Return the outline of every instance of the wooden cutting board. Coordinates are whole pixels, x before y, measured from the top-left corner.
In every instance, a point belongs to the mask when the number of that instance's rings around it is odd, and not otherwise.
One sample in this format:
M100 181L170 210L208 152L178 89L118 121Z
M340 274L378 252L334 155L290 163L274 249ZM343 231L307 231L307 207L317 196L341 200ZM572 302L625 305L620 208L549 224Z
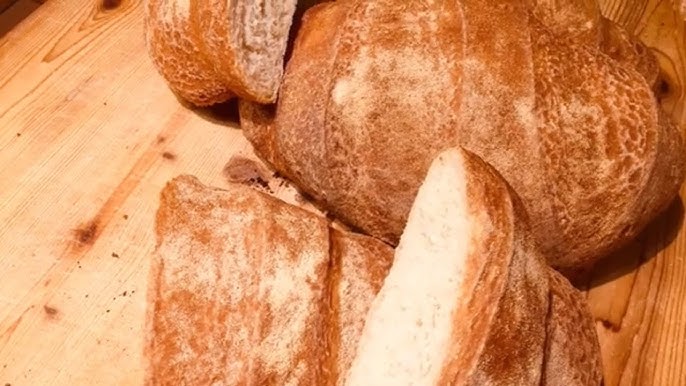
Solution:
M0 385L141 385L143 373L142 347L148 264L155 245L153 223L160 190L169 179L181 173L195 174L206 184L226 186L222 169L232 155L252 156L251 148L242 136L229 107L191 111L177 101L154 70L145 51L142 23L143 5L141 0L48 1L0 41ZM686 231L682 231L683 206L679 200L634 243L590 280L589 299L596 314L606 367L607 385L677 385L686 379ZM642 7L625 8L620 2L605 1L603 10L640 34L651 45L659 48L666 76L665 103L676 118L685 123L683 84L685 64L683 19L675 17L669 2L641 1ZM273 185L276 194L283 194L281 186Z

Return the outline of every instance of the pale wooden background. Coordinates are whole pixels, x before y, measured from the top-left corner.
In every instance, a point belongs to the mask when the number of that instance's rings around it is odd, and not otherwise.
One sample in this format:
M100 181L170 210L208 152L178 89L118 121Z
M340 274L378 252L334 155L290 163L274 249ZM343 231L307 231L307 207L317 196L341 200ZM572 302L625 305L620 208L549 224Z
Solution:
M218 186L226 184L221 169L233 154L251 155L251 150L225 108L193 112L179 104L150 65L142 38L142 2L138 0L49 0L0 40L0 289L0 385L137 385L142 381L142 334L148 261L154 247L153 222L160 189L172 177L182 173L194 174L206 183ZM669 213L658 220L636 244L616 257L593 278L589 298L596 316L604 352L608 385L679 385L686 379L684 344L686 336L686 241L680 225L683 211L677 202ZM665 103L683 122L684 20L674 16L670 2L642 1L640 8L621 7L619 2L605 1L604 9L640 33L647 42L660 48L669 81Z

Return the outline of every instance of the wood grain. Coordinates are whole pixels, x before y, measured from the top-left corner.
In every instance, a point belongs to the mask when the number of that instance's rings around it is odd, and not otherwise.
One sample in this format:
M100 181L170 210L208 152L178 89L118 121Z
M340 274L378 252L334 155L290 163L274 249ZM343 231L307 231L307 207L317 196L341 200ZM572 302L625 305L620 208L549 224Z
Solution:
M141 384L143 368L141 354L148 262L154 246L153 222L160 190L169 179L181 173L193 173L206 183L218 186L226 184L222 169L232 154L253 155L235 124L210 111L192 111L183 107L169 91L151 65L144 47L141 1L116 1L49 1L0 41L0 273L0 385L102 385Z
M588 293L591 308L598 321L597 328L603 353L605 385L686 385L686 233L682 227L684 212L682 201L685 196L683 189L681 197L633 243L601 264L594 273ZM684 5L666 0L600 0L601 8L604 14L634 33L656 53L662 70L661 100L665 108L683 129L686 125L686 33L683 14L678 10Z
M141 0L49 1L0 40L0 273L0 385L139 385L143 374L141 350L148 262L154 247L153 221L161 187L172 177L182 173L194 174L206 183L222 187L226 182L221 170L232 155L254 156L225 108L193 111L181 105L152 68L144 47ZM633 244L600 267L590 282L589 299L596 317L604 354L607 385L678 385L686 378L684 341L686 337L686 237L682 229L683 206L678 201ZM684 21L669 13L666 1L645 1L639 13L617 1L603 1L603 11L636 31L659 52L669 86L664 100L672 115L684 123ZM296 195L275 184L276 194L296 203Z

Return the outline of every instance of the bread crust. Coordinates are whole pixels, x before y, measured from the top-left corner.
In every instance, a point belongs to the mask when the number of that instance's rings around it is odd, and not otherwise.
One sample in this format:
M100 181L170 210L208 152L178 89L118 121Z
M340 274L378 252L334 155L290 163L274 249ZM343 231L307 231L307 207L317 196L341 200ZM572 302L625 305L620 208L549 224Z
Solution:
M193 177L180 177L171 182L163 191L157 218L158 246L153 264L158 275L152 282L151 292L155 294L150 317L148 352L151 363L148 384L210 384L217 381L227 384L310 385L324 377L318 360L326 355L326 346L321 344L326 323L326 303L325 282L328 264L328 228L325 220L239 185L233 186L230 193L204 187Z
M225 190L207 187L191 176L180 176L169 182L162 192L156 223L157 244L151 267L146 325L146 384L210 384L285 385L334 385L338 382L338 369L346 370L370 303L380 287L393 257L393 249L373 238L332 229L324 218L242 185L232 184Z
M335 379L334 385L343 385L345 372L349 369L355 355L358 343L370 305L381 288L393 261L393 250L385 244L366 236L330 229L332 286L331 299L331 315L330 330L335 342L330 348L333 355L331 369L331 379Z
M553 269L549 269L550 287L550 310L546 326L547 331L545 363L542 385L547 386L598 386L602 384L603 376L600 352L600 347L593 318L587 303L581 293L569 283L567 279Z
M147 0L145 8L145 35L148 52L155 67L176 94L183 99L195 105L203 106L225 101L231 98L233 94L228 86L215 70L211 60L205 56L197 26L195 21L194 9L181 4L190 4L191 0Z
M292 75L283 81L281 97L277 103L277 108L283 118L275 121L269 107L241 100L239 104L242 131L264 160L294 182L317 201L326 202L326 194L331 190L329 170L316 162L325 157L326 150L324 132L318 128L325 123L324 113L327 94L330 88L326 80L331 78L340 25L348 11L345 1L341 3L324 3L316 5L306 11L293 50L309 52L307 56L293 56L287 65ZM277 146L297 148L307 143L308 151L298 152L280 152ZM301 121L307 124L295 126L288 123L294 121ZM299 93L303 87L308 87L309 93ZM299 95L297 99L290 97L295 94Z
M471 261L482 263L482 268L472 280L476 285L470 295L468 310L460 316L472 315L468 329L464 330L465 319L456 320L457 332L463 340L458 347L462 347L464 352L451 352L450 357L456 358L448 367L441 384L488 385L538 385L541 378L545 339L545 321L549 305L547 267L530 234L527 216L518 198L496 170L473 154L463 150L461 152L468 180L469 208L477 229L483 229L474 236Z
M557 33L572 30L567 39L559 39L523 2L471 0L457 2L411 3L389 0L370 2L352 0L329 5L348 8L324 24L325 17L313 12L303 25L319 25L303 34L308 39L331 35L316 47L327 55L318 54L307 44L297 45L285 76L285 88L271 125L253 125L260 135L248 135L257 152L344 222L394 245L402 231L413 199L432 158L442 149L459 144L494 166L521 197L544 255L553 266L569 273L587 267L636 236L676 195L686 173L682 134L663 116L649 83L654 76L648 53L634 56L627 47L613 58L603 51L619 45L614 37L604 37L605 26L590 1L578 0L567 6L587 13ZM404 65L404 60L415 55L433 59L413 68ZM584 20L592 20L590 29L571 28ZM314 67L321 79L312 84L313 75L302 75ZM419 22L423 11L437 24ZM424 77L423 67L430 68L431 76ZM498 29L492 29L493 20L498 20ZM249 126L249 114L242 120ZM423 63L414 56L412 63Z
M555 38L534 22L534 58L536 78L536 103L539 135L545 142L541 155L549 194L554 200L551 224L534 223L534 232L549 235L538 239L555 268L566 269L590 266L597 257L609 254L637 235L657 213L667 206L676 195L684 174L683 138L676 128L667 124L646 80L637 70L627 67L603 54L591 51L581 46L568 46L557 44ZM525 195L532 218L542 218L533 199L543 195Z
M240 0L147 0L145 23L145 31L148 51L156 68L176 94L193 105L204 106L224 102L235 96L261 103L273 103L276 99L278 88L278 81L271 87L266 87L257 82L254 74L249 74L240 62L241 55L246 55L250 49L234 39L232 31L238 28L246 28L245 9L253 2ZM269 37L273 40L270 49L276 50L281 56L285 52L288 35L288 30L281 38ZM295 11L295 0L285 0L284 4L291 17ZM276 68L279 78L281 77L281 68Z

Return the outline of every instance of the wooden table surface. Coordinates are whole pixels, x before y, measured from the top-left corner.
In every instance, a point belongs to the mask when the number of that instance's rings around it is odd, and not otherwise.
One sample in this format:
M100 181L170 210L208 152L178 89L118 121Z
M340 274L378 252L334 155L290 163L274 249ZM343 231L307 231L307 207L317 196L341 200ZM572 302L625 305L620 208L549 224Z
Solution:
M154 70L148 58L143 39L142 0L50 0L0 40L0 288L0 385L141 385L143 373L142 347L148 263L154 247L153 223L160 190L169 179L181 173L194 174L207 184L225 186L222 168L233 154L253 155L227 108L193 111L181 105ZM597 317L605 362L607 385L679 385L686 381L686 234L680 230L684 209L680 200L636 242L599 270L592 280L588 298ZM679 19L681 32L667 38L645 27L646 23L663 22L663 1L651 1L639 17L608 0L604 2L605 11L624 21L665 52L662 63L675 63L666 101L673 115L683 121L683 19Z

